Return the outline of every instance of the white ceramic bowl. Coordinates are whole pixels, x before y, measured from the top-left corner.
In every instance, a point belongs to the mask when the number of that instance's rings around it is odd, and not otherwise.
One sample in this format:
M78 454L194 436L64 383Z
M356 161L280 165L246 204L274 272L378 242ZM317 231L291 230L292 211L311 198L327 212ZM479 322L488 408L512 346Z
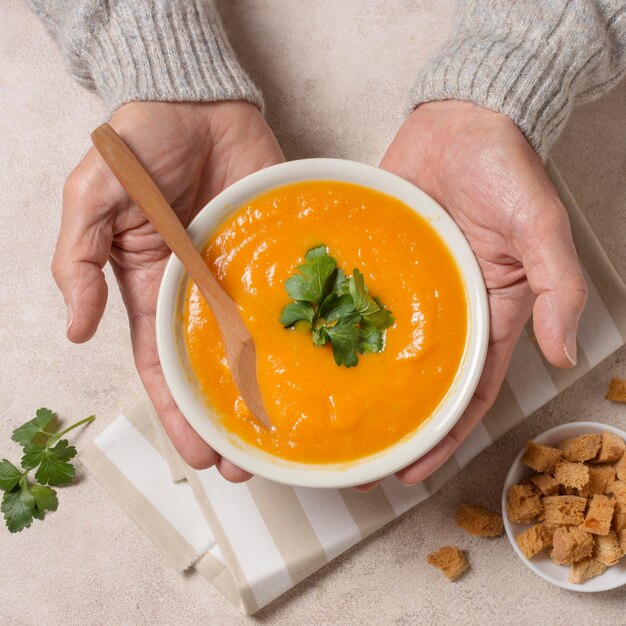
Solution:
M525 446L513 463L505 481L502 497L502 509L505 530L509 540L519 558L533 571L547 581L565 589L580 592L596 592L610 590L626 584L626 557L622 558L616 565L609 567L600 575L580 584L573 584L568 581L570 567L557 565L549 556L549 550L545 550L535 556L530 560L525 557L519 548L515 537L532 525L514 523L509 520L506 509L506 495L511 487L537 473L520 462L525 451ZM560 425L549 430L533 439L537 443L555 446L564 439L588 433L599 433L606 430L620 437L626 441L626 432L609 425L593 422L574 422Z
M189 232L198 249L203 248L215 228L230 214L251 199L273 188L300 181L321 180L343 181L362 185L390 195L402 201L427 220L447 244L460 269L468 298L469 334L466 349L459 372L451 388L433 415L414 433L386 450L351 463L319 465L291 462L266 453L244 442L223 429L218 418L201 393L187 357L181 321L183 301L188 278L179 261L172 256L164 272L157 305L157 340L160 359L167 384L180 410L197 433L213 448L230 461L250 472L278 482L299 486L333 488L362 484L388 476L419 458L441 441L458 420L474 392L484 364L489 332L487 299L481 272L469 245L460 230L449 216L436 202L415 186L403 179L379 168L345 160L331 159L307 159L280 164L257 172L235 183L212 200L198 215L189 227Z

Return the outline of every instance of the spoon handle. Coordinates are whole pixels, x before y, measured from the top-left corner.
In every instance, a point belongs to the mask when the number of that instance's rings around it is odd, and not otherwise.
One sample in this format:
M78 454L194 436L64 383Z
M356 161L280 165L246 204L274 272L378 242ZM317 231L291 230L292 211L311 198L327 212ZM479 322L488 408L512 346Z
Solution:
M175 253L213 310L221 325L224 321L229 324L234 321L231 332L239 326L234 318L241 318L233 302L207 267L179 219L151 177L127 145L110 125L103 124L92 132L91 138L96 148L136 205L140 208L171 250Z

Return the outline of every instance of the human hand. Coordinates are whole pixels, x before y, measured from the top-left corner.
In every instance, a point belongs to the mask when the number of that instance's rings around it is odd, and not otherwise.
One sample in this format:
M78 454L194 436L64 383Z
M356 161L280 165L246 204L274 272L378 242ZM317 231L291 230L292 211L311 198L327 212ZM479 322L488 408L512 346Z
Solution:
M198 470L215 465L224 477L233 481L246 480L250 475L222 458L199 437L183 417L168 390L161 368L156 345L155 326L156 301L162 274L169 256L169 250L139 208L135 206L96 150L92 148L67 179L64 190L62 223L52 265L53 275L64 297L68 315L67 336L73 343L85 342L93 336L103 314L107 298L107 286L102 269L107 262L111 262L128 314L135 362L139 375L169 437L186 462ZM210 103L173 103L135 102L124 105L113 115L109 123L121 135L149 172L185 226L211 198L239 179L255 171L285 160L271 130L255 106L242 100Z
M463 416L442 442L416 462L395 474L403 483L413 484L423 480L447 460L482 418L496 398L517 340L532 310L535 336L547 360L557 367L572 367L576 361L576 330L586 300L587 290L573 243L567 214L545 172L542 162L514 123L505 116L467 102L445 101L420 105L404 122L379 165L416 184L445 208L465 234L479 262L487 287L490 312L490 339L485 367L475 393Z

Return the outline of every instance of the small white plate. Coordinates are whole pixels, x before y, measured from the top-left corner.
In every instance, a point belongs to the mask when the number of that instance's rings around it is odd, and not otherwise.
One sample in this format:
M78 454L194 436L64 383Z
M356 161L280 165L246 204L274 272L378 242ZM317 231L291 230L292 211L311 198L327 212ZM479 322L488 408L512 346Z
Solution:
M609 567L600 575L580 584L573 584L568 581L571 567L556 565L549 556L549 550L545 550L535 556L530 560L525 557L518 546L515 537L532 525L528 525L514 523L509 520L506 509L506 496L510 487L523 481L536 473L520 461L525 451L525 446L513 463L505 481L502 497L502 510L505 530L509 540L519 558L533 571L547 581L565 589L581 592L596 592L610 590L626 584L626 556L621 559L618 564ZM555 446L564 439L588 433L599 433L603 431L608 431L620 437L626 441L626 433L620 429L604 424L592 422L574 422L560 425L547 431L536 437L533 441L541 444Z

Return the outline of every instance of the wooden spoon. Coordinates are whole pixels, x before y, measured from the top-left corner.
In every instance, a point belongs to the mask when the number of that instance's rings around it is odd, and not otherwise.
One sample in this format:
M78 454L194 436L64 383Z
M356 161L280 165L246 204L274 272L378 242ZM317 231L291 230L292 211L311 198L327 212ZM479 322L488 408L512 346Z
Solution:
M103 124L92 132L91 137L96 148L133 201L143 212L170 249L180 261L199 289L216 318L225 345L228 364L235 383L248 408L259 422L267 428L271 428L271 423L264 407L256 375L256 354L253 340L242 319L234 302L226 293L204 262L185 229L149 174L115 130L107 124Z

